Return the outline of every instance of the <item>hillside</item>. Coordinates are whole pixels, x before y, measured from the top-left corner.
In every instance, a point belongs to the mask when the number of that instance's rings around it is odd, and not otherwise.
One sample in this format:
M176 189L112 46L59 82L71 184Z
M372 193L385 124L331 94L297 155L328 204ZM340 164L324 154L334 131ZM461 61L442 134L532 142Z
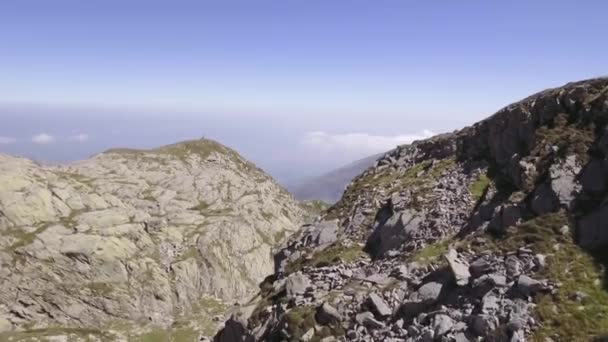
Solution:
M354 162L319 176L309 179L288 187L288 188L295 198L301 201L316 200L320 200L329 203L334 203L339 200L347 185L358 175L373 165L383 154L378 154Z
M559 88L544 91L506 107L487 119L456 132L418 141L390 152L351 183L340 200L313 224L296 233L275 256L275 273L263 282L256 301L234 313L216 337L216 341L502 341L592 341L608 334L608 293L605 289L603 249L608 243L608 78L571 83Z
M296 201L266 174L231 150L211 140L197 140L184 142L151 150L113 149L85 161L63 166L42 166L23 158L0 155L0 312L0 341L34 341L43 336L53 336L59 341L160 341L192 341L203 335L212 335L223 316L234 304L246 302L257 291L257 286L273 269L272 250L301 225L305 213Z

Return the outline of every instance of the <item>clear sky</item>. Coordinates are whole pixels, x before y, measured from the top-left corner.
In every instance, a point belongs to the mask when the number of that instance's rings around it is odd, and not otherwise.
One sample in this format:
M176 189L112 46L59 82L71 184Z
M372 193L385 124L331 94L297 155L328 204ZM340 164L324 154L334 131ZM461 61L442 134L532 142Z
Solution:
M25 155L44 161L63 161L81 158L112 146L148 147L206 135L237 149L281 180L295 179L320 172L415 138L458 128L488 116L505 105L540 90L571 81L608 74L607 1L536 1L276 0L158 1L115 0L2 0L0 4L0 151Z

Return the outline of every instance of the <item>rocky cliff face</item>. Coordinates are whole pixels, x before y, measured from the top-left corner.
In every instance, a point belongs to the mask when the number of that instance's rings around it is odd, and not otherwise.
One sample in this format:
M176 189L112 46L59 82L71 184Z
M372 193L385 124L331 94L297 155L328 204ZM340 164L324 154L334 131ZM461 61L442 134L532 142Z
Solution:
M275 256L275 273L262 284L257 303L239 309L216 337L216 341L471 341L588 341L608 333L608 296L603 283L603 260L600 251L608 242L608 79L595 79L541 92L501 110L490 118L462 130L403 146L387 154L350 184L341 200L316 221L293 236Z
M272 253L274 248L301 225L304 212L293 198L268 176L230 149L210 140L201 140L180 143L153 150L111 150L84 161L61 167L40 166L29 160L0 155L0 336L0 340L37 338L51 331L62 331L72 340L121 340L143 334L142 341L189 341L215 331L214 317L223 314L230 306L247 301L257 290L257 284L273 271Z

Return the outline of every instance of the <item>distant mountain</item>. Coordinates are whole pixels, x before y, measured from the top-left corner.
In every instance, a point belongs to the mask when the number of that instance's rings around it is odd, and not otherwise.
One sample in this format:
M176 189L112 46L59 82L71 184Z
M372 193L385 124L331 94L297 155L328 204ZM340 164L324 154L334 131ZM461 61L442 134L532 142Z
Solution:
M297 200L303 201L314 200L320 200L329 203L336 203L340 198L345 188L352 179L373 165L377 159L384 154L378 154L354 162L322 175L301 182L287 187Z

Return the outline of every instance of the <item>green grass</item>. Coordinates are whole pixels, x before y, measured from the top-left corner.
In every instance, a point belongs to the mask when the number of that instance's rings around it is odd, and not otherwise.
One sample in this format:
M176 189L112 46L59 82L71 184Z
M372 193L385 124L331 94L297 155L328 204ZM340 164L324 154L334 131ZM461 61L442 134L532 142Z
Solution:
M321 251L314 252L310 259L305 257L300 258L291 263L285 268L285 272L288 274L295 272L306 266L322 267L336 264L341 262L348 263L355 261L360 258L368 256L367 255L360 246L356 245L350 246L344 246L340 244L335 244Z
M287 324L287 329L291 336L290 341L300 341L300 339L309 329L314 328L316 323L314 317L316 312L314 308L310 306L300 306L296 307L289 311L284 315L284 319Z
M333 206L327 210L326 219L334 219L343 217L341 212L345 212L359 198L374 191L382 190L385 193L391 193L403 189L409 189L413 191L411 197L415 199L420 198L424 199L428 197L435 182L443 173L455 167L457 163L453 157L449 157L438 161L432 165L430 161L423 161L414 165L403 171L399 171L389 167L374 172L366 173L354 180L352 185L347 188L341 200ZM412 207L420 209L426 205L423 200L422 202L416 202L412 203Z
M429 264L435 262L448 252L450 246L453 241L449 238L442 241L432 243L424 247L408 257L407 258L409 261L413 261L422 264Z
M17 239L17 241L7 248L9 252L15 252L19 248L26 246L30 244L35 240L37 235L45 231L45 230L51 225L47 223L40 226L35 230L31 232L26 232L21 229L17 228L10 231L5 232L4 234L9 235Z
M535 317L541 326L533 334L531 340L537 342L544 342L549 338L555 341L590 341L599 336L608 335L608 294L603 283L605 267L601 259L576 245L571 236L559 235L559 229L570 222L562 211L541 216L510 229L504 236L490 238L483 246L479 246L478 250L492 249L507 252L525 246L537 253L541 253L547 256L546 265L535 277L541 279L545 278L561 284L555 294L542 294L536 298L537 306L534 312ZM584 292L589 296L581 302L574 301L570 296L577 291Z
M112 284L107 282L91 282L84 285L91 290L95 295L104 296L106 296L112 293L114 289Z
M149 332L143 334L137 337L130 339L130 342L171 342L171 334L169 330L164 330L159 328L155 328L155 329Z
M284 314L283 318L287 324L287 330L291 337L290 341L297 342L301 341L301 337L309 330L317 325L315 320L316 308L309 306L298 306ZM310 341L313 342L319 342L324 338L330 336L338 337L342 336L346 333L340 325L332 326L325 326L317 330Z
M209 204L204 201L199 201L199 204L189 209L190 210L200 211L203 212L207 210L210 206L210 204Z
M277 244L282 242L285 238L287 234L288 233L284 230L281 230L273 235L274 243Z
M469 186L469 191L476 202L480 200L490 183L490 179L488 177L486 173L481 173L477 178L476 180L472 182Z
M197 247L189 247L188 249L184 251L184 252L179 258L180 261L186 260L192 258L198 260L200 257L200 253Z
M35 329L19 332L14 332L0 333L0 341L28 342L33 341L46 341L48 337L65 335L68 336L68 341L82 341L89 342L101 340L102 341L113 341L117 337L112 334L96 329L74 328L58 328L50 327L52 328L39 329Z

